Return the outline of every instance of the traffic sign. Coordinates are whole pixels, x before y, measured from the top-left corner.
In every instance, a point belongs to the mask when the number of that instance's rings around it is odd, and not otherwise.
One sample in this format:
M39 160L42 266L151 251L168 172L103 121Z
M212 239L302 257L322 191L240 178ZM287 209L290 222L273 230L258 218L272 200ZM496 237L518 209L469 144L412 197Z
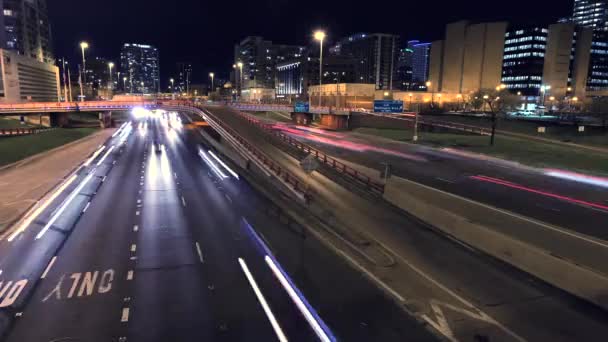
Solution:
M306 113L310 112L310 106L308 102L295 102L294 107L294 112Z
M374 103L374 112L385 113L402 113L403 111L403 101L389 100L375 100Z
M319 163L316 157L311 154L304 159L299 163L301 167L305 172L309 174L313 172L318 169L319 165Z

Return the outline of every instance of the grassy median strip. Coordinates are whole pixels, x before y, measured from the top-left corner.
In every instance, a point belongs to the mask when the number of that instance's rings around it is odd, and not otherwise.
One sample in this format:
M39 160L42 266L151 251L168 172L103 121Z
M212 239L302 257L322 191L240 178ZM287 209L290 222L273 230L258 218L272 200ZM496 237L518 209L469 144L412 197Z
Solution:
M74 129L56 129L48 132L18 137L8 137L0 138L0 166L6 165L69 143L85 137L93 133L99 129L95 128L76 128Z
M271 112L250 112L250 114L252 114L258 117L264 118L280 122L291 122L290 115L290 113L284 113L283 115L279 113L270 111Z
M575 171L590 172L602 175L608 175L608 156L584 150L523 139L500 136L496 136L496 143L494 147L489 146L489 137L483 136L436 133L421 132L419 138L421 144L440 148L449 147L519 162L531 166L544 168L545 167L566 169ZM354 131L361 134L371 135L400 141L412 141L413 130L359 128Z

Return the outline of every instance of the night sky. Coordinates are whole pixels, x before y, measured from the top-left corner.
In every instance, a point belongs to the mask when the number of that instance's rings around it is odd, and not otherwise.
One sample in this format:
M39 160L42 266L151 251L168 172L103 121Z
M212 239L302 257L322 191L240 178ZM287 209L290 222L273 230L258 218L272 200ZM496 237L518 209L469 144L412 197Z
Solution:
M207 76L210 71L215 71L218 76L226 78L232 64L234 44L248 35L260 35L276 43L308 45L312 41L311 32L320 27L326 30L330 42L355 32L378 32L399 34L404 41L410 39L433 40L442 38L446 23L463 19L474 21L506 20L513 23L552 23L561 17L570 16L573 0L525 0L481 1L477 0L445 1L420 0L416 1L398 0L371 1L315 0L300 1L280 0L260 0L246 1L224 0L107 0L103 1L77 0L49 0L49 6L55 53L57 57L65 56L75 62L79 55L78 41L85 40L91 44L88 55L106 57L117 62L121 45L126 42L156 45L161 53L161 80L164 85L174 74L175 64L182 61L191 62L194 68L193 82L207 82Z

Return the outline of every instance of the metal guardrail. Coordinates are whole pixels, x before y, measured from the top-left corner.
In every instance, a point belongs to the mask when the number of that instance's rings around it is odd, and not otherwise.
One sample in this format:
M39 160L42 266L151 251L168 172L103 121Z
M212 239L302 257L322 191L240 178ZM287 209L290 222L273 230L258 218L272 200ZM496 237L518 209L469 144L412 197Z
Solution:
M0 137L15 136L19 136L35 134L55 129L53 128L10 128L6 129L0 129Z
M250 123L259 127L264 131L279 138L289 145L305 153L313 154L318 161L340 173L347 176L370 189L371 191L380 195L384 193L384 184L375 181L370 177L328 155L321 151L311 146L301 142L285 134L274 129L272 125L264 123L257 119L252 117L246 113L238 112L240 116L244 118Z

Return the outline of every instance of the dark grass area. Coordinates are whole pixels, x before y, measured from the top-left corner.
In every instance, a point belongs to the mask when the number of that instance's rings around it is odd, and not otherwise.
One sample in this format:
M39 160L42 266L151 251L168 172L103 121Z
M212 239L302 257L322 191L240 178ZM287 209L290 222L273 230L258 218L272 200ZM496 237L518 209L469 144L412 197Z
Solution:
M69 143L85 137L93 133L99 129L96 128L77 128L73 129L57 129L50 131L31 135L16 137L10 137L0 138L0 166L6 165Z

